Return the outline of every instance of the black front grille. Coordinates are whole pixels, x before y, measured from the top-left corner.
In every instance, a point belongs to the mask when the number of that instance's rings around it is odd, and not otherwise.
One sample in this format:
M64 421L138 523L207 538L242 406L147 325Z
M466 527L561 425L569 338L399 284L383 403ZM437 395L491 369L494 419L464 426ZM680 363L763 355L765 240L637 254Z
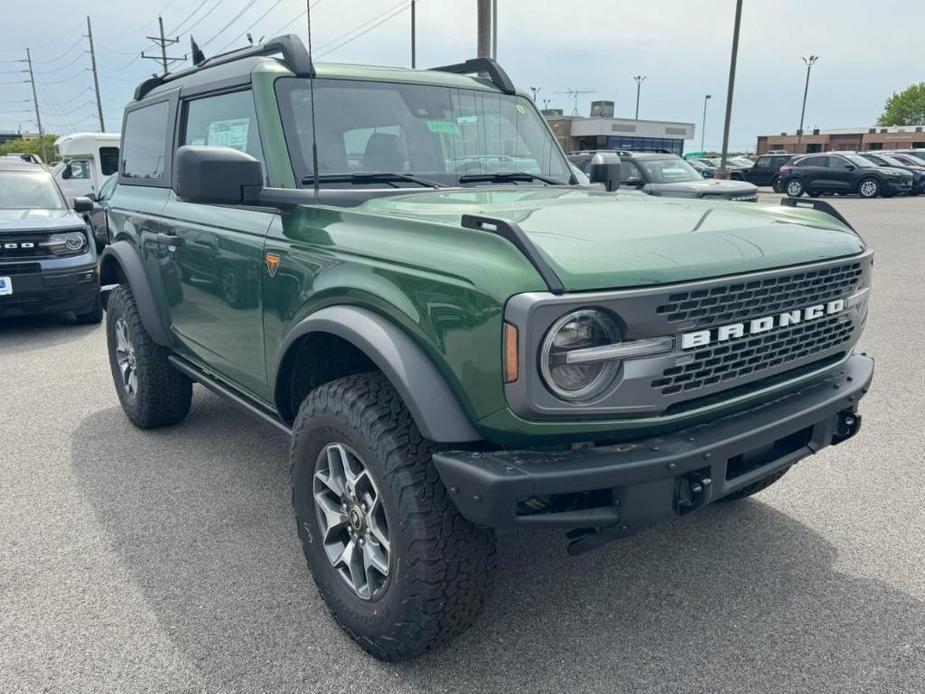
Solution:
M0 261L26 260L36 258L47 258L53 255L44 244L49 238L49 233L8 233L0 235Z
M824 318L779 329L773 332L716 344L694 351L690 363L665 369L659 378L652 381L651 385L663 395L671 395L714 385L748 376L758 376L763 372L817 355L822 355L850 341L855 326L844 312Z
M859 261L842 265L802 271L779 276L740 282L711 288L674 293L668 296L668 303L659 305L656 310L669 323L685 323L684 329L689 330L733 322L756 316L769 315L822 303L849 295L855 290L863 273L863 267Z
M38 273L42 270L40 264L36 262L28 262L26 263L0 263L0 276L8 276L26 274Z

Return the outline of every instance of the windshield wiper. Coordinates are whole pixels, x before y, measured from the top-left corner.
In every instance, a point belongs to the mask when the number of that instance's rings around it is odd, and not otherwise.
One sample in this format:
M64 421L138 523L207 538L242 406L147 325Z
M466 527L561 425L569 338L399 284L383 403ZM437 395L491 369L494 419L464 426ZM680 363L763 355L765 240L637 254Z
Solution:
M536 180L541 181L550 185L565 185L562 181L549 177L522 171L517 172L502 172L486 173L466 174L459 177L459 183L474 182L510 182L523 181L528 182Z
M356 172L341 174L322 174L317 177L318 182L341 182L356 183L379 182L393 184L400 181L414 183L425 187L436 188L446 187L442 184L410 174L394 172ZM302 184L313 184L316 178L313 174L300 179Z

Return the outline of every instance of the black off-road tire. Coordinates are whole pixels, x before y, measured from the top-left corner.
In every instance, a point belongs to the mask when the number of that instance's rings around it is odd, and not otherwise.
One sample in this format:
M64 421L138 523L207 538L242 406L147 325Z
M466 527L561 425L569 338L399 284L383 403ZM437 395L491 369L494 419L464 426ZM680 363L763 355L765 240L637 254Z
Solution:
M175 370L168 362L169 350L153 341L143 325L130 289L125 285L121 285L112 291L107 304L106 328L109 358L114 384L121 404L126 415L135 426L144 429L166 426L182 420L189 412L192 394L192 380ZM124 384L116 353L116 324L120 319L124 321L134 352L134 362L137 381L135 392L130 394Z
M302 404L294 424L290 453L293 507L303 550L319 591L335 620L361 647L380 660L397 661L418 656L443 643L467 628L483 609L495 560L495 537L492 531L474 526L459 514L430 459L438 445L423 438L397 392L381 373L368 373L339 379L314 389ZM332 442L349 446L362 460L384 504L389 534L389 578L376 599L361 599L332 565L324 548L313 495L313 480L318 457Z
M751 484L744 487L720 499L723 502L729 502L743 499L751 496L769 487L783 477L789 469L789 466Z
M103 316L103 311L98 296L94 302L91 309L85 312L76 313L76 320L78 324L85 325L91 325L101 323Z

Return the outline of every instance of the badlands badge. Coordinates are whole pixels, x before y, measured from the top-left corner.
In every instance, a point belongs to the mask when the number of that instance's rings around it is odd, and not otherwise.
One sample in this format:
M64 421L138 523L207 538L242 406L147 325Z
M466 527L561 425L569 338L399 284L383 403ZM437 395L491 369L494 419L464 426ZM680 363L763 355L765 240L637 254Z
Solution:
M281 259L280 255L275 253L265 253L265 260L269 276L272 278L276 275Z

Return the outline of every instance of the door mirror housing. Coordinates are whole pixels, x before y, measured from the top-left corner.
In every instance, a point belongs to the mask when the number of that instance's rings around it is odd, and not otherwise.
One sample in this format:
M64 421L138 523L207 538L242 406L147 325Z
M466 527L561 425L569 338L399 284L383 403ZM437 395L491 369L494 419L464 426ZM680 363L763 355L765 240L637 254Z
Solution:
M847 171L852 171L856 170L856 166L852 164L849 164L845 167Z
M72 202L71 206L74 211L80 213L89 212L93 210L94 206L93 201L88 197L75 197Z
M589 174L591 183L602 183L607 191L613 191L619 188L621 180L621 162L619 157L616 153L608 152L599 152L593 155L590 165Z
M174 190L178 197L187 202L205 204L240 204L246 200L254 198L264 182L262 164L254 157L233 148L201 146L182 146L176 151L175 164Z

